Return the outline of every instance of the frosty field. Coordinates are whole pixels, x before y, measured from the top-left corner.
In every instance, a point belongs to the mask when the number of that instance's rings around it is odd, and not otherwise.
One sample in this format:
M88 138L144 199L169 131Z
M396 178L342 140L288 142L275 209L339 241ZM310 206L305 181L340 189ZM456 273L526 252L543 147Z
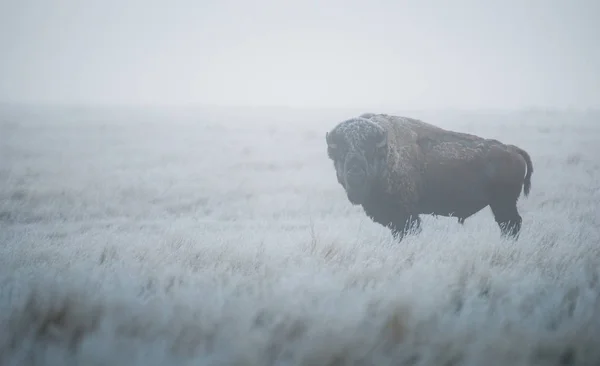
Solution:
M324 132L343 119L368 111L258 109L166 110L25 108L2 107L0 114L0 365L349 365L592 365L600 361L600 112L505 112L484 113L400 112L441 126L514 144L530 152L534 166L531 195L518 201L524 224L519 241L502 240L489 207L468 219L462 227L454 219L423 216L422 233L394 243L388 230L370 221L358 207L351 206L335 178L334 168L326 153Z

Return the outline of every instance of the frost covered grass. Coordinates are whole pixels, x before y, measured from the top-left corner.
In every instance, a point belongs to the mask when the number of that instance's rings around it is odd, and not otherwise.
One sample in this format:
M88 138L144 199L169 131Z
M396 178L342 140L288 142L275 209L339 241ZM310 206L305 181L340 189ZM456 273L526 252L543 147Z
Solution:
M518 201L524 228L518 241L503 241L488 207L460 226L455 219L423 217L423 233L395 244L388 230L371 222L360 209L349 204L326 155L324 132L341 120L364 111L230 110L148 110L24 109L4 107L0 116L0 365L259 365L280 364L315 365L367 364L386 365L587 365L600 363L600 154L600 113L408 113L432 123L518 145L530 152L535 168L530 196Z

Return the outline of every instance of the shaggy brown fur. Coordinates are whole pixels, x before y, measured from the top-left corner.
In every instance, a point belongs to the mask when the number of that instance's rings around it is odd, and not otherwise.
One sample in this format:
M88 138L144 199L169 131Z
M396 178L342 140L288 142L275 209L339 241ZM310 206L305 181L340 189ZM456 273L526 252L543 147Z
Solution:
M518 237L522 220L516 206L523 187L524 195L529 195L533 170L531 159L527 152L517 146L504 144L496 140L482 138L474 135L451 131L411 118L381 114L364 114L359 117L342 122L326 134L329 157L333 160L338 180L345 189L352 204L362 205L367 215L376 222L388 227L399 240L409 231L420 232L420 214L427 214L457 217L459 223L489 205L501 230L502 236Z

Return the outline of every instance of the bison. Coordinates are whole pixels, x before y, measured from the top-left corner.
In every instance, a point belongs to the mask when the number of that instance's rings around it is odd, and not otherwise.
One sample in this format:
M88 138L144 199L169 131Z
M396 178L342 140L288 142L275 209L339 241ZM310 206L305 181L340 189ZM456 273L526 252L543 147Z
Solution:
M409 233L415 234L421 232L421 221L419 215L426 214L437 216L456 217L461 225L468 218L489 205L501 232L501 236L517 239L521 230L522 218L517 209L517 202L522 190L526 196L530 193L533 167L529 154L519 147L469 134L447 130L417 119L392 115L367 113L340 123L325 134L328 156L333 162L339 184L343 187L351 204L362 206L366 214L374 221L390 229L394 237L400 241Z

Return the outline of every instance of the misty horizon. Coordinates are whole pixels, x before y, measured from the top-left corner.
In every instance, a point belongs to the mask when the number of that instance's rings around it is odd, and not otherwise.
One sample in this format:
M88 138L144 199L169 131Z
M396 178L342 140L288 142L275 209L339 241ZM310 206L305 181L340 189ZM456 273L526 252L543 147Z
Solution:
M90 3L50 3L32 0L25 2L4 2L0 7L0 42L4 55L0 62L0 102L28 104L327 108L358 109L526 109L531 108L574 109L596 109L600 107L600 50L594 40L600 33L594 21L600 10L600 4L589 1L565 2L517 2L487 3L464 1L451 6L434 1L397 3L382 1L376 3L331 1L319 5L315 2L278 3L273 1L246 3L239 1L179 1L168 6L156 1L139 1Z
M0 364L149 366L180 365L460 365L600 365L600 158L600 50L598 46L600 1L429 1L355 0L303 1L179 0L72 1L6 0L0 2L0 311Z

